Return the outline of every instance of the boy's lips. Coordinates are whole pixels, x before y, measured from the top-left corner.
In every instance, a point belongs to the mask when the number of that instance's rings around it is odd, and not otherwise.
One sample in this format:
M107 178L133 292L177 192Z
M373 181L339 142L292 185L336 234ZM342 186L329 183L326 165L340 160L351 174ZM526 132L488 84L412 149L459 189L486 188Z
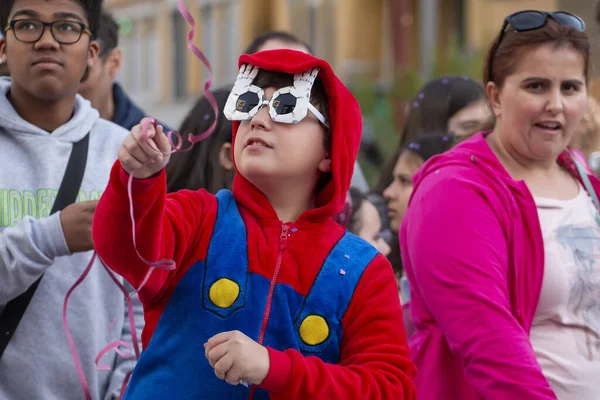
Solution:
M33 69L40 70L47 72L57 72L63 69L63 64L57 58L51 57L43 56L45 57L40 57L35 60L31 65Z
M48 65L54 64L57 65L62 66L62 63L57 58L46 56L42 56L33 61L32 65L41 65L39 64Z
M272 148L272 147L269 143L262 139L257 137L251 137L247 139L244 148L251 147L259 147Z

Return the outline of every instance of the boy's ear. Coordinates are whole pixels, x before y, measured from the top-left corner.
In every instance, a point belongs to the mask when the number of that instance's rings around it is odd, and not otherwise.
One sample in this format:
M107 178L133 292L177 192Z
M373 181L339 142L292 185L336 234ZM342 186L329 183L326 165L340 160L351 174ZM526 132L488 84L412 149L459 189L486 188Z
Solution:
M99 44L96 40L92 40L89 47L88 52L87 68L91 68L94 64L94 63L98 61L99 53Z
M6 46L6 41L4 37L0 37L0 63L6 63L7 59Z
M323 158L319 164L318 169L320 172L327 173L331 172L332 168L331 163L331 156L329 152L326 152Z
M226 171L230 171L234 168L232 152L232 144L226 141L221 147L219 154L219 161L221 165Z

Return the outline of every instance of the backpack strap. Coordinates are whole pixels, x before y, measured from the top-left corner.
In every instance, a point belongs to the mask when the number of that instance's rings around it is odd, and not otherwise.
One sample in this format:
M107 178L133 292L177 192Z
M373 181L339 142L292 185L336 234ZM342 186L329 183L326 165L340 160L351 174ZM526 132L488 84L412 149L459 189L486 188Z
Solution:
M76 201L81 185L85 170L89 145L89 132L85 137L78 142L74 143L70 157L67 164L64 176L51 211L51 215L62 210ZM0 359L4 352L16 330L43 276L37 279L24 293L8 302L0 316Z

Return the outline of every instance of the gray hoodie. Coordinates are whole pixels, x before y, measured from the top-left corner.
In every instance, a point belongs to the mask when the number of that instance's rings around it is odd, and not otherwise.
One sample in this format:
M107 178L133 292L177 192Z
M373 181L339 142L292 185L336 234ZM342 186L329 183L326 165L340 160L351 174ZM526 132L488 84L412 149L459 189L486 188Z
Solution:
M78 95L72 119L51 134L23 120L16 112L6 96L11 80L2 78L0 84L0 310L11 300L21 294L44 273L43 278L26 312L0 361L0 399L48 400L83 399L83 394L62 322L62 308L66 293L85 269L93 252L70 254L62 230L59 213L49 215L66 167L73 144L90 132L88 158L78 201L98 199L108 182L111 167L116 159L117 151L127 132L119 126L99 118L99 113L85 100ZM131 344L131 337L123 294L111 279L100 263L96 262L88 276L70 297L68 313L69 325L93 399L117 399L125 374L134 367L134 359L124 359L111 352L104 356L102 363L113 367L113 371L98 371L94 360L99 351L111 341L119 339ZM143 323L141 305L135 302L138 336ZM109 338L109 327L114 319L114 324Z

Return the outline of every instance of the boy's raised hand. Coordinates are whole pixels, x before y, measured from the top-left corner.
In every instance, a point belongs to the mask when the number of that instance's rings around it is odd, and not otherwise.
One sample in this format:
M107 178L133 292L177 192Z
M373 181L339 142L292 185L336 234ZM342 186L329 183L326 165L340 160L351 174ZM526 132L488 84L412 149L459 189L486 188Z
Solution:
M214 369L216 376L232 385L237 385L243 382L247 382L255 385L260 385L266 377L269 371L270 365L269 353L266 347L262 346L239 331L231 331L218 334L209 339L205 346L205 355L211 365Z
M164 133L162 126L151 123L147 123L147 138L143 137L142 127L145 123L147 119L145 118L137 125L133 127L130 133L124 140L118 151L118 157L122 166L128 174L133 174L134 178L141 179L145 179L154 175L162 170L167 164L169 160L171 152L171 146L167 137Z

